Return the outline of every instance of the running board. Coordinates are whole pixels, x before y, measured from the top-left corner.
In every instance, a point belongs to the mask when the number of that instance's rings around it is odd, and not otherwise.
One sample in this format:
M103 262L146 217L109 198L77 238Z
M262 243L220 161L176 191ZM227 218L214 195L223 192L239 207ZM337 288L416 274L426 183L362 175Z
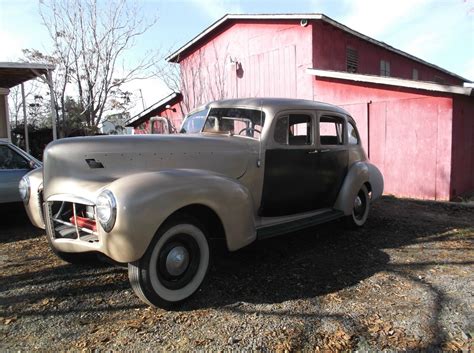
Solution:
M335 220L344 216L344 212L337 210L331 210L321 214L315 215L300 219L278 224L261 227L257 229L257 239L261 240L288 233L311 227L334 220Z

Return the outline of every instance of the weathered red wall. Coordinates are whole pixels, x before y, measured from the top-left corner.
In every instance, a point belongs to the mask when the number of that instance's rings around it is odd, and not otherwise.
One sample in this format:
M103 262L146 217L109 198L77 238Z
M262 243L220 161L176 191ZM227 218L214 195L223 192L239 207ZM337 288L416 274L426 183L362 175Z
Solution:
M395 89L373 85L363 85L335 80L323 80L319 79L314 81L315 100L320 100L342 106L354 117L361 133L361 139L371 161L380 168L384 176L385 186L385 193L405 197L424 199L450 200L451 167L452 97L430 93L424 94L419 91Z
M313 61L314 67L320 69L340 71L346 71L346 47L349 46L357 50L359 57L358 73L376 75L380 75L380 60L388 60L390 63L391 77L396 77L408 79L412 79L412 70L417 68L419 75L419 80L424 81L434 81L434 77L438 76L444 80L446 84L457 85L462 85L463 81L447 74L442 71L424 65L359 38L321 21L316 21L313 27L314 31L313 38L314 42Z
M452 170L451 197L454 198L459 195L474 191L474 97L469 97L455 96L453 104L453 119L452 142Z
M164 108L158 112L153 116L159 116L168 118L171 123L175 129L179 131L180 125L181 127L182 118L184 115L181 104L179 102L172 105L169 109ZM145 122L135 127L134 128L134 134L149 134L151 130L150 125L150 121L148 118ZM159 126L157 124L155 127Z
M183 85L186 104L191 109L209 101L225 98L266 97L312 98L312 79L304 70L312 66L312 31L311 26L301 27L298 21L268 21L264 23L253 21L243 21L238 23L231 23L225 30L211 37L192 53L187 53L182 57L180 62L183 79Z

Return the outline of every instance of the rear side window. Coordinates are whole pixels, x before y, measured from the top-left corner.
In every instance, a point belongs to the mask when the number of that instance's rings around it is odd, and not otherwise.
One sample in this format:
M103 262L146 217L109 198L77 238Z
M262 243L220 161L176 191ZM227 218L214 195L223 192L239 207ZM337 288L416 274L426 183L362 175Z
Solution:
M351 145L358 145L360 140L358 135L357 130L353 124L349 122L347 126L348 126L348 144Z
M283 144L292 145L312 145L312 121L311 116L302 114L290 114L290 115L279 118L276 123L275 128L274 138L276 142Z
M344 121L341 117L321 116L319 125L320 141L320 145L344 145Z

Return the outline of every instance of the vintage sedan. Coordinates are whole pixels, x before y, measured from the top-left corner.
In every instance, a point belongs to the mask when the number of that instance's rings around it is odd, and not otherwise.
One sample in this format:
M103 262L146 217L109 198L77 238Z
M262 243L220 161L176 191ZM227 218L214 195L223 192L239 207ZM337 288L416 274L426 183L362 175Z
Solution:
M331 105L306 100L254 98L215 101L197 110L185 119L181 131L200 131L194 134L86 137L63 139L49 144L44 155L44 169L27 174L24 184L30 187L24 201L31 220L36 226L46 228L48 241L56 254L67 261L78 262L92 252L99 252L120 263L127 263L131 286L142 300L154 306L170 307L188 298L199 288L207 273L211 254L209 240L223 237L229 250L234 251L260 239L290 232L341 218L351 227L362 227L367 220L371 202L383 193L383 178L378 169L367 160L354 120L345 110Z

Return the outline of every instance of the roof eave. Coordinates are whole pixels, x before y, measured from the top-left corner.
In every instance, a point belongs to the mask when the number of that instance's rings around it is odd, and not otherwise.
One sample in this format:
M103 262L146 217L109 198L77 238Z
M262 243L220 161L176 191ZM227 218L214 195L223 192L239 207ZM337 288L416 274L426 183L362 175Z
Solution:
M12 68L21 69L42 70L54 70L56 66L54 64L40 63L31 63L5 62L0 62L0 68Z
M193 46L202 39L209 34L219 27L225 22L229 20L247 20L256 19L254 20L263 19L291 19L320 19L325 15L319 14L227 14L216 21L196 36L174 52L165 58L166 61L175 63L179 61L179 55Z
M468 96L473 96L473 89L468 87L447 85L438 84L433 82L418 81L389 77L384 77L372 75L357 74L345 72L308 68L306 72L311 75L318 77L337 79L376 84L408 88L453 94L458 94Z

